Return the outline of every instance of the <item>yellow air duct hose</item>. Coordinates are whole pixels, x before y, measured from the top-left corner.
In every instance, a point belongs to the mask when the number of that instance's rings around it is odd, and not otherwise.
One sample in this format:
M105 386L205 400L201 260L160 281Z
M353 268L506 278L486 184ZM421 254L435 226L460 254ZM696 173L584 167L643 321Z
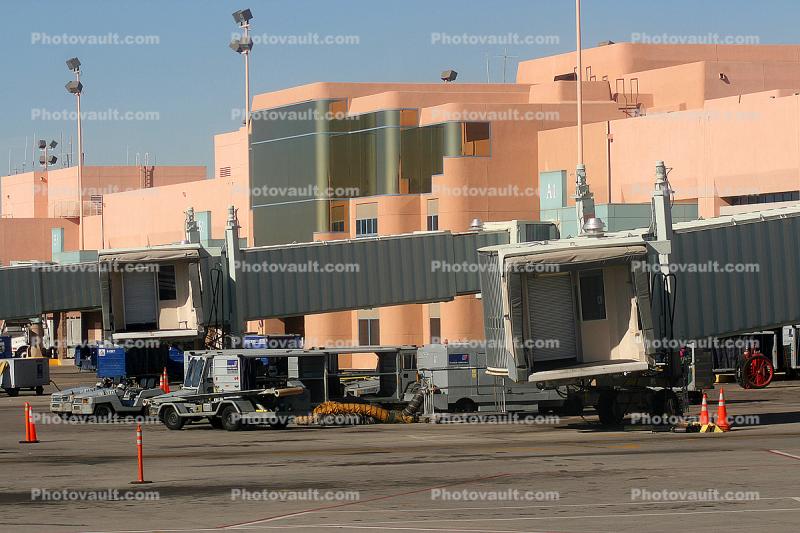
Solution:
M374 405L358 403L343 403L328 401L319 405L314 409L311 417L299 417L295 420L298 424L309 423L314 423L324 416L331 415L359 415L369 417L381 423L413 423L415 418L403 414L399 411L392 411Z

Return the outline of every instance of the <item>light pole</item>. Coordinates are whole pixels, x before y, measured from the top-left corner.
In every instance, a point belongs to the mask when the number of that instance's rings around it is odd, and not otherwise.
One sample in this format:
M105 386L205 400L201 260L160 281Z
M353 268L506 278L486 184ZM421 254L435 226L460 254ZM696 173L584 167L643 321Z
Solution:
M76 95L77 109L77 142L78 156L77 171L79 210L79 249L81 252L84 248L83 200L82 174L84 159L83 155L82 136L81 109L81 94L83 86L80 80L80 62L76 56L66 61L68 69L75 73L75 80L67 83L66 88L69 93Z
M575 195L577 222L578 226L577 231L578 235L584 233L583 226L587 221L595 216L594 202L593 195L590 191L586 175L586 171L584 163L582 97L582 77L583 73L582 64L581 19L581 0L576 0L576 49L577 61L576 84L577 116L577 140L578 162L576 168L576 191Z
M235 21L243 30L241 38L232 40L230 46L234 51L244 56L245 68L245 117L244 124L249 127L250 117L250 87L249 64L249 57L253 44L249 34L250 25L250 21L253 17L250 9L245 9L236 11L232 14Z

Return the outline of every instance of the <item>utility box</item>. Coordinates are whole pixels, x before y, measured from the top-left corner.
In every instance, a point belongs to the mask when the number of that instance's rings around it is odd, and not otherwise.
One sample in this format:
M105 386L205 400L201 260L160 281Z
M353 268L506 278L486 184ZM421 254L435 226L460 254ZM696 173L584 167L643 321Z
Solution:
M20 389L36 390L37 394L42 394L44 386L48 385L50 381L49 372L49 360L45 358L9 358L2 361L2 365L7 366L0 376L0 387L4 389L9 395L16 396Z
M212 370L214 383L214 392L235 392L241 390L241 375L242 365L239 356L234 356L230 357L214 357L213 364Z

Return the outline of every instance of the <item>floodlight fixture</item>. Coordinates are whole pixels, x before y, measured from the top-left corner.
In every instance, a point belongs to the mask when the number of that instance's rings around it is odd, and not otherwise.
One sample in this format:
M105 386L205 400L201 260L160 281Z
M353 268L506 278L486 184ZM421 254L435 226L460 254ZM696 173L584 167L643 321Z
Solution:
M69 82L64 86L69 93L79 95L82 91L83 86L81 82L73 80Z
M245 9L243 10L238 10L232 14L235 22L240 25L244 25L248 24L251 19L253 18L252 13L250 9Z
M44 139L38 141L38 147L40 150L44 150L47 146L47 144L46 140L42 140Z
M233 13L234 20L242 29L242 35L232 40L229 45L232 50L244 57L245 69L245 117L244 124L248 127L250 119L250 87L249 64L249 57L254 44L249 34L250 28L250 21L253 17L252 13L250 9L243 9Z
M449 83L455 81L458 75L457 71L451 70L446 70L441 73L441 78L445 83Z
M58 144L58 142L54 140L52 140L49 144L49 148L52 149L54 149Z
M66 64L69 70L75 72L79 71L81 63L77 57L73 57L73 58L66 60Z

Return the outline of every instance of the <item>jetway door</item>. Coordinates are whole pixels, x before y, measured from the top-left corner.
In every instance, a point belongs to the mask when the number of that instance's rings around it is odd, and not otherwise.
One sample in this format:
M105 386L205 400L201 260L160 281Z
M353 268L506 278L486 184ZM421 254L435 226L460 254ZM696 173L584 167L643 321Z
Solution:
M527 276L528 333L526 337L531 342L534 364L538 362L568 359L575 359L577 355L577 344L575 328L575 315L574 294L570 274L549 275Z
M156 295L155 274L151 272L124 272L123 277L123 287L124 309L126 326L134 326L153 325L157 324L157 312Z

